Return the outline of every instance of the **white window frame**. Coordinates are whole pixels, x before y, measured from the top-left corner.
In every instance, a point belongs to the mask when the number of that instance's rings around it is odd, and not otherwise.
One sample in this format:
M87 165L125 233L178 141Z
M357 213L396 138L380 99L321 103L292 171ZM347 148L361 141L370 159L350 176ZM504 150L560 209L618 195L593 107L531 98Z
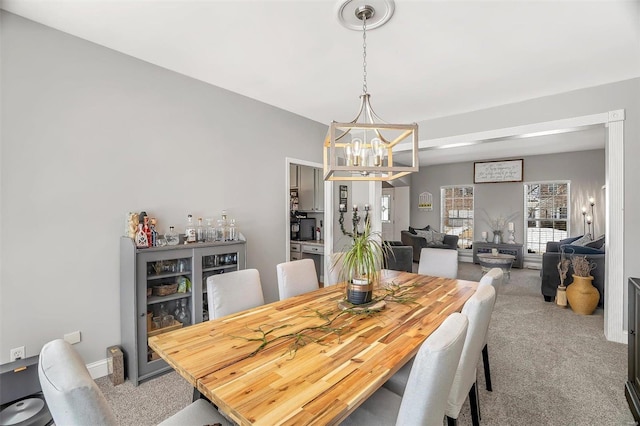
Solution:
M450 235L456 235L460 236L460 234L453 234L445 230L445 196L444 194L446 189L463 188L469 188L472 190L473 194L472 198L473 206L470 217L463 218L461 217L456 217L453 219L462 220L471 220L471 237L467 244L469 247L473 242L473 238L475 226L475 186L471 184L466 185L444 185L440 187L440 230ZM467 249L463 243L465 241L461 238L458 239L458 249Z
M571 235L571 219L572 215L571 208L571 180L551 180L549 181L539 181L523 182L523 221L524 237L523 235L525 253L529 253L529 240L528 223L529 219L528 214L528 197L527 190L529 186L533 185L556 184L567 184L567 210L566 219L544 218L549 221L556 222L560 222L564 221L566 224L566 236L565 238ZM546 247L546 241L545 244L538 243L539 250L532 254L542 255L545 251ZM558 241L563 238L547 240L549 241ZM538 220L542 220L540 217Z

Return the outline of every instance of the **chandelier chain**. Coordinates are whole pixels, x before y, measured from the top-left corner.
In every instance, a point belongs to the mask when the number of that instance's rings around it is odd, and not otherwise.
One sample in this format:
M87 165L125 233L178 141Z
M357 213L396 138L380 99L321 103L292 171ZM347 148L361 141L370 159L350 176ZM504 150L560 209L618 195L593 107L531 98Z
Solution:
M367 45L366 44L366 15L363 15L362 19L363 23L363 94L367 94L367 68L366 55L367 57L366 49Z

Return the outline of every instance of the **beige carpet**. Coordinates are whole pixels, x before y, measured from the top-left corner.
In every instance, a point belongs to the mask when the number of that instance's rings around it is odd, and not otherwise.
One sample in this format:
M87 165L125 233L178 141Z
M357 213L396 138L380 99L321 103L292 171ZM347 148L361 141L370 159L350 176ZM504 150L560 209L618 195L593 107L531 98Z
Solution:
M509 283L504 286L497 300L490 329L489 346L492 374L493 392L487 392L484 387L484 374L481 361L478 366L478 380L482 425L635 425L624 396L624 385L627 373L627 346L606 341L603 331L603 310L597 310L592 316L582 316L544 301L540 293L539 271L513 269ZM192 389L182 378L173 372L134 387L129 381L114 388L106 377L96 381L105 394L122 425L155 425L191 402ZM458 278L476 280L480 277L479 265L461 263ZM462 409L458 425L471 425L468 403Z

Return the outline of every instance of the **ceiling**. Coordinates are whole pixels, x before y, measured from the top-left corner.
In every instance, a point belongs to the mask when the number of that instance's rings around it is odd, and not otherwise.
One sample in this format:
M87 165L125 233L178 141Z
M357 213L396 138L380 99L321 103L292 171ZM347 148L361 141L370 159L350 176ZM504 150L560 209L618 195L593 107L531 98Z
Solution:
M623 80L640 76L640 1L603 0L599 1L562 0L554 1L437 1L395 0L395 11L388 24L367 32L367 80L374 110L388 122L416 122ZM227 1L111 0L0 0L1 8L21 16L171 70L275 106L322 123L351 120L356 116L362 87L362 32L345 29L336 18L340 0L243 0ZM558 142L558 135L527 139L520 143L496 142L428 152L421 164L479 159L604 147L604 129L590 129ZM385 0L372 0L368 3L379 4Z

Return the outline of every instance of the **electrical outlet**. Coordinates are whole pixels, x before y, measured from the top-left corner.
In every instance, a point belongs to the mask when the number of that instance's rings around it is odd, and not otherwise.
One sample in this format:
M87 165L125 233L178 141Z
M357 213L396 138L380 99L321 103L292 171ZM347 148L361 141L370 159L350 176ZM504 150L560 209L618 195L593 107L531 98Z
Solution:
M20 359L24 359L25 357L25 346L21 346L21 347L11 349L10 352L10 362Z
M66 341L71 344L75 344L80 342L81 340L81 335L80 331L74 331L63 336Z

